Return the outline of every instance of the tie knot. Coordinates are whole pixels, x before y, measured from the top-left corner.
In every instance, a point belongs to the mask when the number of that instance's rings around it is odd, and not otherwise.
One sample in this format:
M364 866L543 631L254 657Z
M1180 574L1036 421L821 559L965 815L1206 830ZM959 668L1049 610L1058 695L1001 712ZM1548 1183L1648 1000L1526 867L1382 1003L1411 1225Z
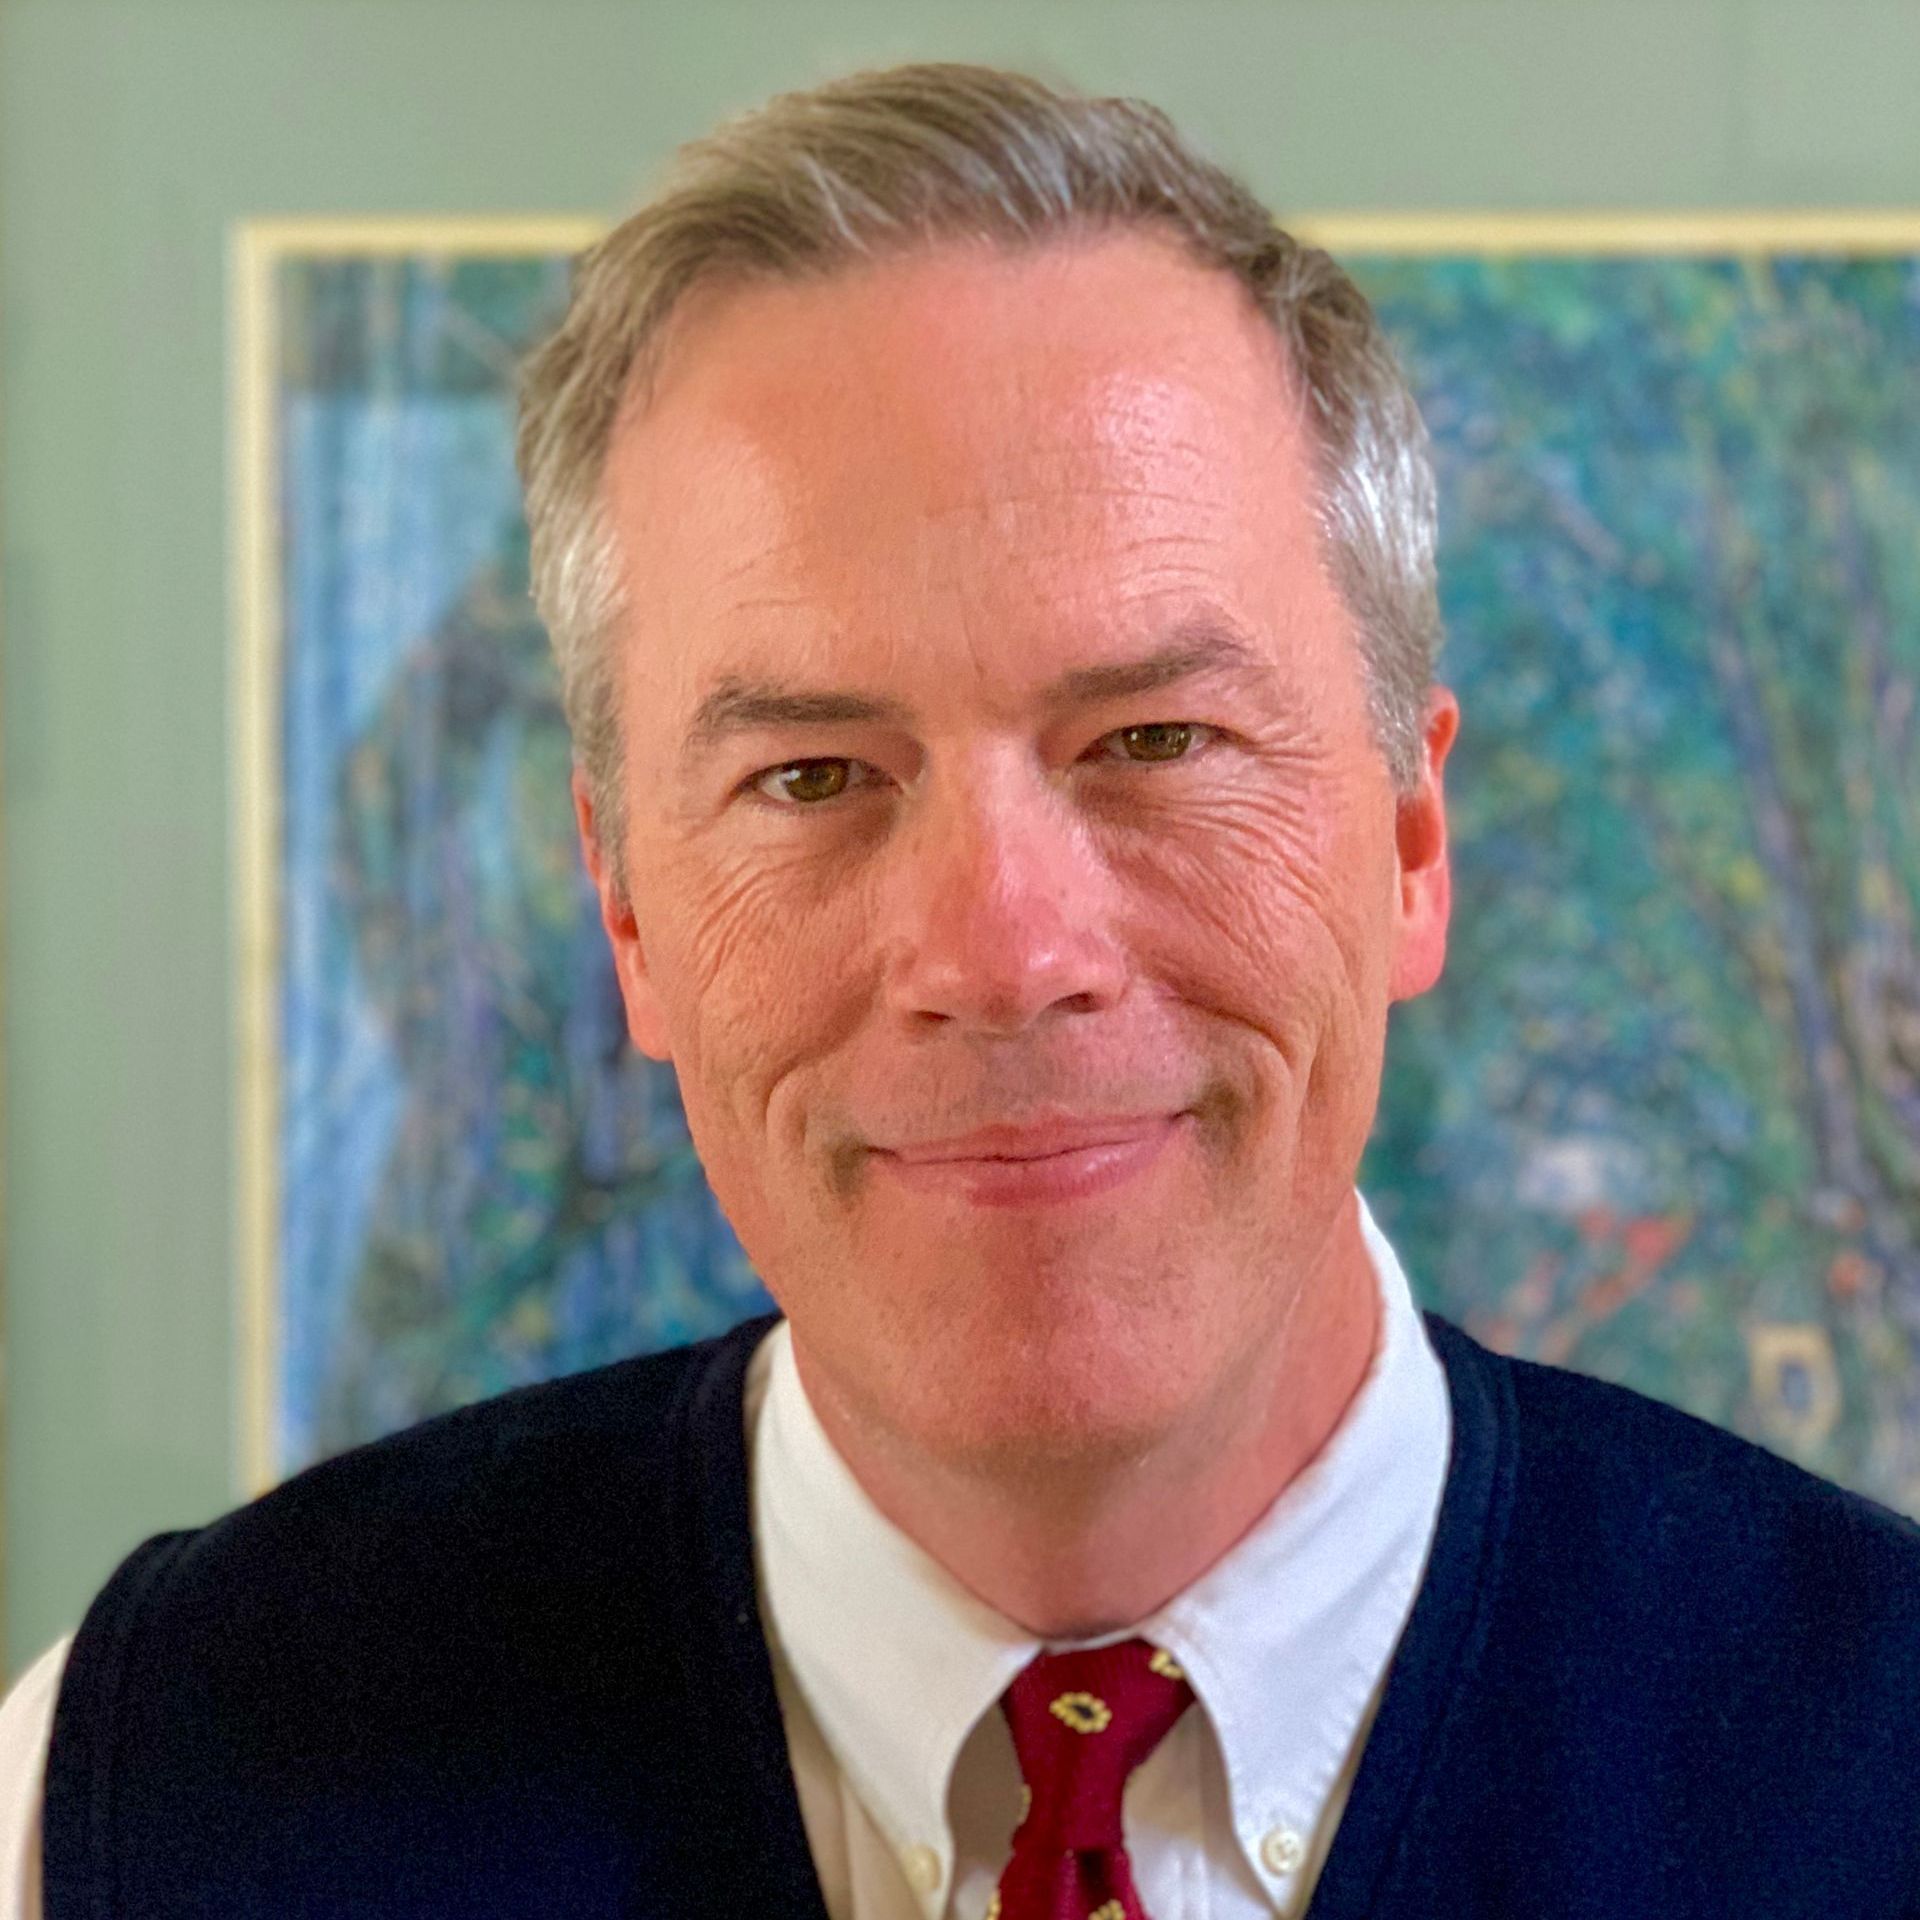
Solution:
M1031 1800L1015 1841L1018 1848L1044 1845L1073 1851L1122 1845L1122 1801L1126 1779L1166 1735L1194 1696L1190 1685L1172 1656L1143 1639L1136 1638L1102 1647L1036 1656L1006 1690L1001 1701Z

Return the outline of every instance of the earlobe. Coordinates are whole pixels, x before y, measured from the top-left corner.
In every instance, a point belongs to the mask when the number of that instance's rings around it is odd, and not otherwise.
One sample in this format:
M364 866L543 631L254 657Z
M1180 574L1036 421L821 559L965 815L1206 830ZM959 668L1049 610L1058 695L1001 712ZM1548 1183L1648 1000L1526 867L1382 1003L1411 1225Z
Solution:
M583 860L599 900L602 922L611 950L630 1039L639 1052L662 1062L672 1059L664 1012L651 980L634 910L628 897L615 884L612 867L599 831L589 784L577 765L573 771L571 787Z
M1433 987L1444 967L1450 910L1450 870L1442 769L1459 727L1459 703L1450 690L1437 686L1429 697L1423 744L1424 762L1420 783L1396 802L1397 885L1395 942L1389 982L1390 1000L1411 999Z

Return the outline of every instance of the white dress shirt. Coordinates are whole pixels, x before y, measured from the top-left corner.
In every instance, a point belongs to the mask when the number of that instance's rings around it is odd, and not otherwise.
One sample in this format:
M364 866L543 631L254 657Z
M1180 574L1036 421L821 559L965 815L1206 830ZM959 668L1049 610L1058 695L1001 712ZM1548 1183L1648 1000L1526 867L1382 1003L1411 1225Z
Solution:
M745 1385L756 1577L804 1824L831 1920L980 1920L1005 1862L1020 1813L1020 1775L998 1696L1035 1653L1143 1635L1170 1652L1190 1678L1197 1700L1127 1783L1123 1807L1127 1848L1151 1920L1265 1920L1304 1912L1336 1827L1434 1536L1452 1434L1446 1383L1398 1261L1361 1200L1361 1222L1380 1288L1382 1339L1366 1379L1328 1445L1232 1549L1170 1603L1136 1625L1088 1642L1042 1643L977 1599L872 1505L807 1403L784 1321L755 1350ZM48 1731L69 1642L60 1643L29 1669L0 1709L0 1920L40 1920L40 1813Z

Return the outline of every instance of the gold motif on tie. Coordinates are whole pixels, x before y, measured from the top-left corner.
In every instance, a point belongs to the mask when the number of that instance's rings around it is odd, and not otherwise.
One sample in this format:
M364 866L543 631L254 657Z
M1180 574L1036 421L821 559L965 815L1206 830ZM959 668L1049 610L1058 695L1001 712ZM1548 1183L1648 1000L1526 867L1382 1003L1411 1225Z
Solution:
M1112 1713L1107 1704L1096 1696L1085 1692L1068 1692L1051 1701L1049 1711L1072 1730L1084 1734L1103 1732L1111 1723Z
M1092 1911L1088 1916L1088 1920L1126 1920L1125 1910L1122 1901L1113 1898Z
M1155 1648L1148 1664L1151 1671L1171 1681L1179 1682L1186 1678L1185 1672L1165 1649Z
M992 1894L983 1920L1000 1920L1001 1910L1001 1899L997 1886Z

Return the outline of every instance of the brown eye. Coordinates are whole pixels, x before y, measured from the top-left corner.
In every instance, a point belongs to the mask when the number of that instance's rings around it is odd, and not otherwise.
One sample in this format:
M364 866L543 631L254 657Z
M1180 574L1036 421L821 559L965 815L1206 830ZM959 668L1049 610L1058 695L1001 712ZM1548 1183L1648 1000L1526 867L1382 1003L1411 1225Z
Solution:
M840 758L822 758L793 762L769 769L754 780L755 788L769 798L805 805L838 797L850 785L853 762Z
M1157 723L1132 726L1120 730L1108 738L1119 742L1125 757L1140 764L1179 760L1189 752L1200 729L1193 723Z

